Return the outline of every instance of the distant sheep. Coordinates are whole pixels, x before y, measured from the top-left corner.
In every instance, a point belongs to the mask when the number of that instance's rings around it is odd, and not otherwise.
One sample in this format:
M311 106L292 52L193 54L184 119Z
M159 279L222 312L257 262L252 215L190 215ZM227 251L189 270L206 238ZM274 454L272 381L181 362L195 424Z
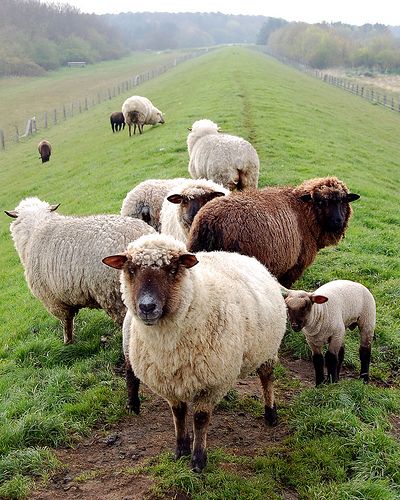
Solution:
M121 211L121 215L137 218L141 219L158 231L161 229L160 214L163 201L165 197L172 188L186 179L182 178L176 178L172 179L149 179L140 183L130 191L127 194L122 204Z
M154 125L158 123L164 124L164 119L163 114L160 110L156 108L148 98L140 96L132 96L125 100L122 106L122 112L126 123L129 129L129 136L131 136L131 126L134 125L134 135L136 131L136 127L138 127L139 133L142 134L144 125Z
M200 179L187 179L182 182L174 186L164 199L162 206L160 218L161 226L161 232L170 235L184 243L186 243L193 220L200 208L214 198L227 195L230 192L221 185L210 180Z
M193 123L187 138L188 151L190 159L188 169L191 177L210 179L221 184L229 190L243 190L249 188L256 188L258 183L260 164L257 153L253 146L243 138L231 135L219 133L218 125L210 120L202 119Z
M42 161L42 163L50 161L49 160L51 155L52 149L50 142L46 140L43 140L39 142L38 147L39 154Z
M194 252L220 250L235 252L256 257L284 286L289 288L313 262L319 249L337 244L344 236L351 213L350 202L358 199L360 195L351 193L343 182L334 176L303 181L298 187L267 187L263 189L231 194L207 203L198 213L193 221L188 241L188 250Z
M138 378L168 401L172 410L176 433L176 458L192 453L187 421L188 403L193 402L194 436L191 464L194 471L199 472L205 467L207 459L206 445L207 431L213 408L238 379L256 370L261 380L265 403L265 421L272 426L278 423L273 388L273 369L286 325L286 309L279 285L266 269L255 259L233 253L218 252L193 254L188 253L184 244L167 235L156 234L142 237L128 245L127 252L102 259L105 264L121 270L121 290L128 309L127 322L124 326L124 347L131 367L135 373L135 385L127 390L132 404L137 409Z
M360 331L360 340L359 355L361 363L360 377L365 382L369 382L369 367L371 355L371 344L374 334L376 319L376 307L374 298L369 290L360 283L346 280L336 280L325 284L312 293L299 290L285 290L284 294L290 322L293 330L297 332L303 330L308 344L312 350L316 381L316 386L325 381L324 370L324 358L322 352L323 345L329 344L328 350L325 355L325 363L328 375L327 382L338 382L344 355L344 345L345 329L348 328L352 330L358 326Z
M74 317L81 308L103 308L116 323L122 325L126 310L121 298L118 276L101 263L101 259L108 254L124 250L129 242L142 235L156 232L141 220L115 215L98 215L83 217L62 216L55 212L59 205L51 205L36 198L26 198L12 211L6 211L6 214L15 219L10 228L14 243L25 271L25 278L32 293L41 301L48 311L60 320L63 326L65 343L73 342Z
M110 120L111 126L113 133L125 128L125 121L124 116L122 112L113 112L110 116Z

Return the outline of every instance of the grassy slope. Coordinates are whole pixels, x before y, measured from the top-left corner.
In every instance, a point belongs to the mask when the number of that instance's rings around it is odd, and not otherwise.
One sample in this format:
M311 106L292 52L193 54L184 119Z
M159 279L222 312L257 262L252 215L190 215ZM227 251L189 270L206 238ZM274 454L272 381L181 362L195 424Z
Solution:
M338 247L323 250L296 287L312 288L333 278L348 278L361 281L371 289L377 299L378 317L372 371L374 377L398 383L397 371L400 359L399 323L399 224L398 197L400 181L398 131L400 117L277 63L263 55L232 47L188 62L138 88L138 93L148 96L166 115L166 125L146 129L144 134L128 140L127 133L111 134L107 117L129 95L122 95L47 131L46 137L55 145L51 162L42 167L35 152L38 136L0 155L0 198L3 209L13 209L22 197L35 195L52 203L62 202L59 211L66 214L118 213L126 192L143 179L186 175L187 157L186 144L187 128L196 119L209 116L228 132L248 138L258 150L262 165L261 184L295 184L308 177L338 175L362 199L354 204L354 215L345 239ZM28 292L8 228L9 220L4 216L0 228L0 316L2 320L0 328L0 458L0 480L15 479L4 484L1 492L24 490L38 462L43 469L52 466L51 459L40 446L54 445L88 431L95 421L117 419L123 412L124 389L122 380L114 375L113 368L120 360L118 331L102 312L82 311L77 320L77 344L65 348L61 343L61 327ZM246 479L237 479L237 498L264 498L266 491L256 484L270 480L268 488L276 492L287 486L310 498L395 498L395 486L400 480L391 463L399 458L399 448L387 434L386 412L398 411L398 391L364 388L355 382L304 394L287 412L287 418L294 431L292 442L247 465L251 471ZM170 479L199 498L212 498L212 485L190 475L187 484L180 481L183 472L167 458L154 473ZM240 459L211 454L212 477L219 484L234 484L217 464ZM284 346L295 355L309 355L301 336L288 333ZM346 362L357 366L357 332L348 335ZM105 350L99 341L101 335L108 337L110 346ZM307 466L315 472L312 479L301 472ZM317 424L313 408L317 401L320 407ZM302 414L304 428L299 432L297 417ZM349 449L344 458L338 458L346 442ZM333 433L326 452L326 434ZM328 474L325 462L333 463ZM369 459L357 454L361 448ZM362 479L372 476L371 485ZM31 453L14 451L29 448ZM356 496L364 488L367 494Z

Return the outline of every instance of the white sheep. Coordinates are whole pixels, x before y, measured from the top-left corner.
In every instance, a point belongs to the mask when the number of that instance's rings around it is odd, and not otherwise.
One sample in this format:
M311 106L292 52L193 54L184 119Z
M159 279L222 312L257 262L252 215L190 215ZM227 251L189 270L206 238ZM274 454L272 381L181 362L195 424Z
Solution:
M253 146L243 138L227 134L219 133L218 125L210 120L202 119L193 123L187 138L188 153L190 158L188 169L192 178L207 178L221 184L230 190L243 190L249 188L256 188L258 183L260 164L257 153Z
M121 211L121 215L142 219L159 232L161 227L160 218L161 207L165 197L174 186L185 180L184 178L175 178L173 179L149 179L140 183L128 192L122 204Z
M286 325L286 307L278 283L256 259L234 253L220 252L188 253L184 244L168 235L156 234L142 237L131 243L123 254L108 256L102 262L121 271L121 291L130 316L125 325L125 336L129 336L129 362L137 377L168 401L173 413L176 435L176 458L190 454L191 446L187 423L187 409L189 401L194 403L194 438L191 464L194 471L200 472L205 466L207 458L206 447L207 430L213 408L238 379L256 370L261 378L265 403L265 421L272 426L278 422L273 390L273 369Z
M374 334L376 319L376 309L374 297L366 287L359 283L347 280L334 280L323 285L312 293L300 290L291 290L283 289L290 322L293 330L298 331L303 330L308 344L312 350L316 381L316 386L324 382L324 360L322 352L323 346L328 344L328 349L325 356L325 362L328 374L327 382L338 382L344 355L344 340L346 328L353 329L359 326L360 336L359 354L361 365L360 377L365 382L369 382L369 368L371 353L371 344Z
M148 98L141 96L131 96L125 100L122 106L122 112L124 116L125 122L128 126L129 130L129 136L131 136L131 126L134 125L134 133L135 135L137 125L140 134L142 134L144 125L154 125L158 123L164 124L163 113L157 108L156 108Z
M167 194L163 202L160 216L161 228L161 232L170 235L184 243L186 243L193 220L200 208L213 199L218 197L227 195L230 192L221 185L210 180L202 179L186 179L173 187Z
M74 317L81 308L102 308L117 324L122 324L126 309L121 297L119 281L115 274L101 263L101 259L110 253L124 250L129 242L142 235L155 232L153 228L139 220L117 215L98 215L82 217L63 216L55 212L59 205L51 205L35 197L23 199L15 209L5 213L15 219L10 226L13 241L25 271L25 277L32 294L41 301L48 311L60 320L63 326L65 343L73 343Z

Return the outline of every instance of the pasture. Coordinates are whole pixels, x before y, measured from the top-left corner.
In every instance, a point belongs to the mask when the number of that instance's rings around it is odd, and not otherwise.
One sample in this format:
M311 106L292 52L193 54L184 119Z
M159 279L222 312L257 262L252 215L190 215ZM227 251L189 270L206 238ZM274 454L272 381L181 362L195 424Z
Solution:
M129 138L127 130L112 135L108 117L130 94L124 94L43 132L0 154L0 197L2 210L12 210L25 196L36 196L53 204L60 203L59 212L68 215L118 213L127 191L144 179L187 176L186 130L196 119L211 118L226 132L242 136L253 144L261 160L260 185L297 184L307 178L335 175L362 197L353 204L353 213L345 239L338 246L324 249L294 288L313 289L331 279L351 279L365 284L374 295L377 303L377 328L372 350L371 385L365 386L358 379L358 330L347 333L344 380L337 384L314 389L309 351L302 335L288 330L282 348L282 362L276 370L279 425L272 431L261 423L262 408L256 382L251 379L233 389L217 409L206 472L200 476L189 471L187 459L176 462L172 459L173 422L164 402L143 389L143 416L126 415L120 331L102 311L82 310L76 320L76 344L63 346L61 326L29 292L9 231L10 219L3 213L0 230L0 498L123 498L131 494L132 498L163 498L216 499L395 499L400 497L400 375L400 213L399 208L400 174L399 116L301 73L253 50L232 46L189 61L135 89L135 93L149 97L165 114L166 125L144 128L144 135ZM41 165L35 146L44 137L54 145L51 162ZM108 64L114 77L118 62ZM42 87L39 79L26 85Z

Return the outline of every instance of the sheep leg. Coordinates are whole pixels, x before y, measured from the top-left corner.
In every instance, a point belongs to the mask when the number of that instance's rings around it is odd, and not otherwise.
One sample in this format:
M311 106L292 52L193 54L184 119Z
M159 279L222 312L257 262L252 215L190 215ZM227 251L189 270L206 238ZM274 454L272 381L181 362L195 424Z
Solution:
M205 405L207 406L202 405L202 408L198 407L195 407L194 412L193 430L194 434L193 447L193 451L191 461L191 467L194 472L202 472L207 462L207 453L206 449L207 441L207 433L212 411L211 406Z
M134 136L136 133L136 127L137 127L136 123L134 123Z
M131 137L131 124L128 124L129 132L129 137Z
M62 322L63 328L64 343L69 344L74 342L74 317L79 310L75 308L64 307L62 311L58 310L56 311L56 315L60 320Z
M142 134L143 132L143 125L139 124L138 125L139 133Z
M273 383L275 378L273 374L274 364L276 364L272 361L269 361L260 366L257 371L262 385L264 401L264 419L267 424L274 427L278 423L276 406L274 398L274 387Z
M335 353L328 350L325 355L325 362L327 369L328 376L327 377L327 382L330 383L330 382L334 383L338 381L337 372L338 374L338 355Z
M139 393L140 379L136 377L129 362L126 361L126 382L128 397L127 407L128 411L132 412L132 411L136 414L140 414L140 402Z
M317 386L323 383L325 378L324 375L324 356L323 358L321 347L314 345L309 342L310 347L312 351L312 359L314 367L315 375L315 382L316 386Z
M338 355L337 374L337 380L339 380L340 376L340 374L344 358L344 354L345 350L343 345L342 345L339 350Z
M187 426L187 403L183 402L178 402L175 404L170 403L173 415L175 429L176 441L176 449L175 458L178 459L183 456L190 455L191 451L191 447L190 438Z

